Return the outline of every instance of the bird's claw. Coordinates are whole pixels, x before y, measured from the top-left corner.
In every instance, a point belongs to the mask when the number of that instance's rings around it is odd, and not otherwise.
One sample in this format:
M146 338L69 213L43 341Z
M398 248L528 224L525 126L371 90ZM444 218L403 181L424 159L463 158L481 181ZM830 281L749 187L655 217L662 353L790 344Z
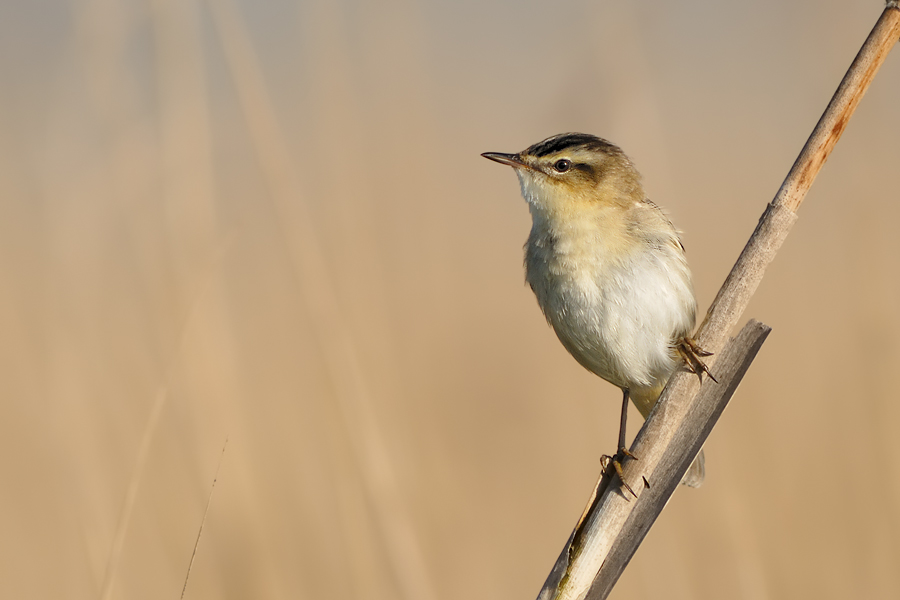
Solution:
M689 337L685 336L678 340L675 346L675 350L684 361L689 371L697 375L701 382L703 373L706 373L714 382L718 383L718 381L707 366L700 358L703 357L712 356L711 352L706 351L699 346L696 341Z
M626 457L638 460L638 458L626 448L622 447L618 451L614 456L605 455L601 456L601 463L605 472L609 474L610 466L618 476L623 487L633 496L637 499L637 495L625 480L622 463Z

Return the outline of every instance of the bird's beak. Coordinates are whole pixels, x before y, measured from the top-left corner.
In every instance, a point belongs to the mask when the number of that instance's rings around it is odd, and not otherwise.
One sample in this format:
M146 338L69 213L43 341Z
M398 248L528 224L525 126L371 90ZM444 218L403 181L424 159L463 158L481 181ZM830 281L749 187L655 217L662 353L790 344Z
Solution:
M514 167L515 168L525 168L530 169L532 168L523 161L519 154L509 154L493 152L487 152L480 155L482 156L496 162Z

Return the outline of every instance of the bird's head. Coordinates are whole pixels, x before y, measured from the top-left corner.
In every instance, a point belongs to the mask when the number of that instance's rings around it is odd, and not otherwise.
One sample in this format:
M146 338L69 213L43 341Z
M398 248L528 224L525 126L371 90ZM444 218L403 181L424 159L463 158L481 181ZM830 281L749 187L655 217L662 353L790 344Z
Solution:
M550 213L568 213L579 208L624 206L644 199L640 175L631 162L618 146L596 136L580 133L565 133L548 138L516 154L490 152L482 154L485 158L513 167L518 175L523 195L534 210Z

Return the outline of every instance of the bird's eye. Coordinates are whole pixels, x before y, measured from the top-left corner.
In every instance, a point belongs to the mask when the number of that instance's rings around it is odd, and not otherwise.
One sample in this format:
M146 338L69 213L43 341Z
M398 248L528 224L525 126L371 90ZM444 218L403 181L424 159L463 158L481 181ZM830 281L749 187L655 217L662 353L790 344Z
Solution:
M562 173L568 171L571 167L571 162L566 159L561 159L556 162L553 167L557 172Z

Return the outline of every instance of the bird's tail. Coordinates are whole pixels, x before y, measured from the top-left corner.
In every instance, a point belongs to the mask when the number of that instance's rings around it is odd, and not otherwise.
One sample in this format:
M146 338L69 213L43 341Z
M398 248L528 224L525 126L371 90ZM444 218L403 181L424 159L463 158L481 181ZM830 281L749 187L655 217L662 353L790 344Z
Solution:
M680 484L695 488L700 487L704 480L705 476L705 458L703 448L699 452L683 477Z

